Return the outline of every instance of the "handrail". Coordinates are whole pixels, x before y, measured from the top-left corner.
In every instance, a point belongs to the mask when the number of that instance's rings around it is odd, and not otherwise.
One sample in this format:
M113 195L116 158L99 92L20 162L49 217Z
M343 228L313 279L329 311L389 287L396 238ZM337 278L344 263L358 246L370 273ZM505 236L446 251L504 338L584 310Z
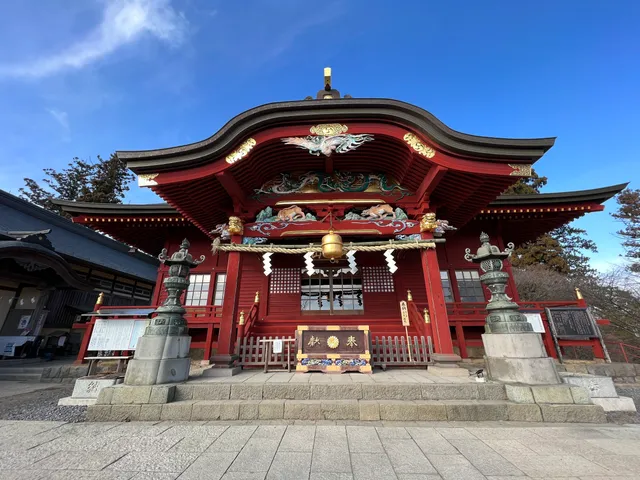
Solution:
M458 316L471 317L475 316L479 318L484 318L487 314L485 302L448 302L446 304L448 316ZM517 303L521 309L533 309L542 311L546 308L563 307L571 306L576 307L581 306L581 301L571 300L569 301L554 301L530 302L522 301Z
M415 327L417 331L419 336L429 337L429 335L425 326L425 321L423 315L419 311L415 303L412 300L407 302L409 314L410 321Z
M254 302L246 316L244 310L240 310L239 319L237 327L237 338L239 339L248 336L253 328L258 318L260 297L258 290L255 295Z
M607 348L610 354L620 353L623 358L625 363L640 363L640 347L633 345L627 344L623 342L616 342L612 343L608 343Z

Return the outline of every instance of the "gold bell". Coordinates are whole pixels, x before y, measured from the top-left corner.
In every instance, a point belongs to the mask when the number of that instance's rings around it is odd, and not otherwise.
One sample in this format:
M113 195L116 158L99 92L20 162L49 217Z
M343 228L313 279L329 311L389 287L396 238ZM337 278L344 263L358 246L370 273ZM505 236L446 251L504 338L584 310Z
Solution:
M323 257L332 260L334 260L342 257L343 253L343 244L342 237L334 232L333 230L330 230L328 234L324 235L322 239L322 253Z

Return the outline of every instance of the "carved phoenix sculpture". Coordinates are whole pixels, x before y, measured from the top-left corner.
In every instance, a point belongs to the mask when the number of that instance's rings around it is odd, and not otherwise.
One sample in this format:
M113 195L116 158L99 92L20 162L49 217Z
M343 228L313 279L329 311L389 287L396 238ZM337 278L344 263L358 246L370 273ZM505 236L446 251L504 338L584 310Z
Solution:
M340 134L338 135L326 136L320 135L316 136L296 137L291 137L283 138L282 141L288 145L295 145L303 149L307 150L313 155L319 156L322 154L328 157L334 152L343 153L354 150L364 143L373 140L373 135L367 134Z

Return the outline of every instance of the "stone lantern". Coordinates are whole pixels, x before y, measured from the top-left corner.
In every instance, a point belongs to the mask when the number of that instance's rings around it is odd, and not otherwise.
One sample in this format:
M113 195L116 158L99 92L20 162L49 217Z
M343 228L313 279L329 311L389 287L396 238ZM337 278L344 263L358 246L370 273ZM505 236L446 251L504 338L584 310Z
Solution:
M134 358L128 365L125 380L126 385L150 385L184 381L188 379L190 364L189 353L191 338L188 334L187 322L184 317L186 311L182 305L180 298L189 285L189 271L204 261L204 255L195 261L188 251L190 243L185 239L181 244L179 250L168 257L164 248L158 258L163 263L169 266L168 276L163 283L168 295L162 306L155 310L156 316L152 318L144 334L138 340Z
M484 273L480 278L481 282L486 286L491 293L491 297L486 308L488 312L484 332L497 334L533 332L533 328L524 315L519 312L519 306L506 293L506 288L510 274L502 271L504 262L512 252L514 247L513 243L509 243L504 251L500 251L498 247L491 245L489 236L483 232L480 236L481 245L474 256L469 249L465 249L465 260L480 264L480 268Z
M481 245L474 256L468 248L465 252L465 260L479 264L483 274L479 279L490 290L491 296L486 308L488 313L485 326L485 332L482 336L485 352L486 368L490 379L505 382L532 384L561 384L553 359L548 357L540 334L535 332L525 316L519 312L519 307L506 293L509 273L502 271L504 262L512 252L514 247L511 242L504 251L490 243L490 238L485 232L480 235Z

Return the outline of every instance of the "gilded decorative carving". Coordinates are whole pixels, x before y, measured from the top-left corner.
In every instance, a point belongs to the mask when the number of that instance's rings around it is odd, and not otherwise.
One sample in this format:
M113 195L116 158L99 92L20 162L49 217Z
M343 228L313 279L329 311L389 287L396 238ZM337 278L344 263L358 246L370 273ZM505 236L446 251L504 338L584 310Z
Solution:
M349 128L345 125L339 124L320 124L310 128L310 133L314 135L332 136L342 134L347 132Z
M231 216L230 218L229 216L229 221L227 229L230 235L242 235L243 233L243 223L241 219L239 217Z
M436 153L434 149L426 145L414 134L409 132L404 135L404 141L415 151L419 154L427 158L433 158Z
M447 220L436 219L435 214L430 212L425 214L422 218L420 224L420 232L433 232L437 236L441 236L447 231L454 231L458 229L450 225Z
M339 340L337 336L331 336L327 338L327 346L332 349L336 349L339 345Z
M424 214L420 222L420 232L434 232L437 226L437 222L435 213L428 213Z
M239 147L226 157L226 163L232 164L240 160L246 156L254 147L257 143L254 138L249 138L240 145Z
M157 183L154 179L160 174L158 173L152 173L148 174L139 174L138 177L138 183L140 187L150 186L155 185L157 185Z
M528 164L509 164L509 166L514 170L509 174L512 176L519 176L530 177L532 174L532 165Z
M262 195L282 195L296 193L329 193L333 192L352 193L379 193L386 196L393 196L397 195L400 199L413 193L400 185L393 179L382 173L368 173L341 171L335 171L330 174L324 172L282 173L275 178L266 182L258 189L254 189L254 199ZM323 199L318 202L330 202Z

